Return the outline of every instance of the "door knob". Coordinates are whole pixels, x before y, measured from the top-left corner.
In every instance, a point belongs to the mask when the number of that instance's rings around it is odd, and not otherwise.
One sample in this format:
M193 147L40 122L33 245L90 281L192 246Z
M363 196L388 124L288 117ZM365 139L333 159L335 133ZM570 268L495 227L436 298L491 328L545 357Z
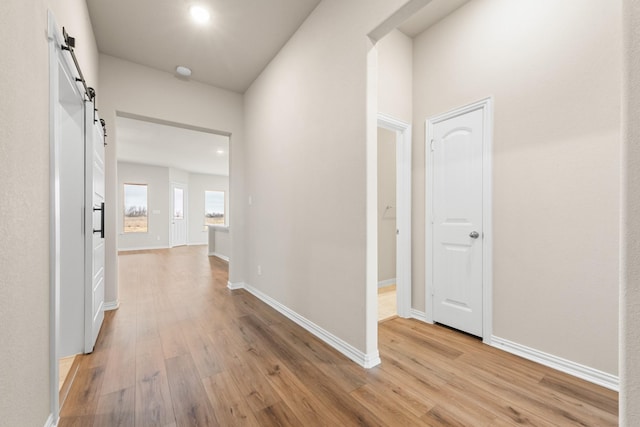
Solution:
M479 237L479 233L476 231L472 231L469 235L469 237L474 238L472 239L477 239Z

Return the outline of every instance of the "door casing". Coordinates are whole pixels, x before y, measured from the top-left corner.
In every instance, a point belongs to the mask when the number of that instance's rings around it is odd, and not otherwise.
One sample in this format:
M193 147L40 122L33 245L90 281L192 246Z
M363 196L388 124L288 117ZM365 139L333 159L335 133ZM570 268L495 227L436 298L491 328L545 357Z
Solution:
M483 152L482 191L483 227L484 237L481 242L483 246L482 280L483 286L482 320L483 324L483 341L486 345L491 343L492 331L492 267L493 263L492 246L493 235L492 228L492 160L493 124L493 97L488 97L481 100L432 117L428 118L425 125L425 162L427 170L425 177L425 199L426 203L425 234L425 308L426 322L434 323L433 308L433 296L434 288L432 271L434 267L433 260L433 181L430 175L433 170L433 157L430 146L433 135L433 128L435 124L463 114L481 109L483 113Z

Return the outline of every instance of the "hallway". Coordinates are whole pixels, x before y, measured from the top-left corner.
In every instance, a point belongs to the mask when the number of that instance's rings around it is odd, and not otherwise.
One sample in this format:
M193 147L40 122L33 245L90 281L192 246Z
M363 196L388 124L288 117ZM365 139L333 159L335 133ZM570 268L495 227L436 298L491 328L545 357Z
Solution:
M314 426L483 425L502 426L519 424L545 426L573 425L617 426L617 393L605 389L489 347L474 338L439 327L399 318L380 323L379 335L382 366L365 371L246 292L227 290L227 264L214 257L208 257L204 246L192 246L165 250L130 252L119 256L121 308L107 313L94 353L81 358L79 371L62 412L60 426Z

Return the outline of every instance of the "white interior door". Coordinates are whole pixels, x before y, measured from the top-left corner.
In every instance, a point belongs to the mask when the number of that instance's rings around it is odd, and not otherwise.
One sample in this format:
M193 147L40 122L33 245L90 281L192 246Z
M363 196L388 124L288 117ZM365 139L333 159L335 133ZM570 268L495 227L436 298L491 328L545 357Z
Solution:
M471 334L482 337L483 333L483 140L483 109L476 109L431 124L432 192L432 286L433 320Z
M185 184L172 183L171 188L171 198L172 202L171 219L171 247L179 246L187 244L187 226L186 219L187 193Z
M104 274L105 254L104 223L105 183L105 154L103 129L97 117L94 113L94 103L87 101L85 105L85 155L86 223L85 288L85 353L92 352L104 318Z

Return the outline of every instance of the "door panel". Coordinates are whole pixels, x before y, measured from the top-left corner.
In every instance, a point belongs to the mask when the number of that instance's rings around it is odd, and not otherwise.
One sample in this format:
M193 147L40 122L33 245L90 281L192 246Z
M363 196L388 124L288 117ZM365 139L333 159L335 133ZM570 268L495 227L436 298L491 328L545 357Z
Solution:
M84 184L84 110L82 97L73 90L74 83L71 76L66 73L64 67L59 67L59 78L60 101L57 107L57 125L59 142L58 161L59 179L58 183L59 193L60 246L59 259L60 286L59 291L59 322L60 337L57 358L82 353L84 345L84 323L85 269L83 259L85 252L85 242L84 217L85 207Z
M179 246L187 244L187 231L186 214L185 210L187 205L187 195L186 186L175 183L171 185L172 208L171 229L171 247Z
M105 161L104 136L102 127L94 112L94 104L88 100L85 104L85 130L86 134L85 153L86 219L86 246L85 285L86 289L85 302L85 353L92 352L104 318L104 269L105 259L104 218L105 188Z
M478 336L482 336L482 257L482 199L483 110L479 109L439 122L433 126L433 310L435 321ZM479 233L477 238L470 237L473 232Z

